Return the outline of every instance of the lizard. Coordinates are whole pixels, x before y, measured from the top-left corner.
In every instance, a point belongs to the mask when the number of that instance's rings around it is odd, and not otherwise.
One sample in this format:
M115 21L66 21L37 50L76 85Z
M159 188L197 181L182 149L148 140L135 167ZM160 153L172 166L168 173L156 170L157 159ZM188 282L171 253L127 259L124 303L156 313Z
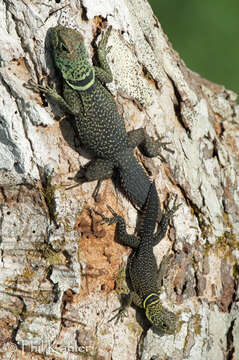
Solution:
M160 265L159 277L158 274L156 260L153 251L153 247L159 243L166 233L169 221L181 204L176 205L177 196L174 201L173 207L165 212L162 217L155 234L154 233L159 209L157 193L154 180L150 186L149 192L147 198L143 211L143 218L139 229L138 236L132 235L127 233L124 219L120 216L108 205L108 208L114 217L110 218L94 210L102 219L102 223L106 223L109 225L116 224L116 235L117 241L123 245L131 247L132 251L128 259L127 268L129 276L129 287L131 290L128 295L126 303L119 308L119 313L110 320L112 320L117 316L117 320L125 315L125 310L133 303L137 306L145 309L145 313L150 323L164 333L171 334L175 333L177 316L172 312L166 309L162 304L160 297L160 287L165 269L167 265L168 259L164 258Z
M133 154L133 148L138 147L145 156L152 157L160 155L161 146L168 151L174 152L166 147L168 143L160 142L161 137L156 141L147 134L144 128L141 128L127 132L122 118L119 113L113 97L105 85L113 80L112 73L106 57L112 47L107 47L107 43L112 27L107 30L99 43L97 51L100 66L91 65L84 45L82 35L76 30L59 25L50 30L50 43L55 64L62 76L63 86L62 97L56 90L56 86L51 87L39 85L30 79L27 87L43 93L49 97L69 114L74 115L80 142L86 150L93 155L94 159L89 162L84 169L84 181L103 180L112 177L116 171L119 175L119 184L128 199L140 210L145 203L150 186L150 180L146 173Z

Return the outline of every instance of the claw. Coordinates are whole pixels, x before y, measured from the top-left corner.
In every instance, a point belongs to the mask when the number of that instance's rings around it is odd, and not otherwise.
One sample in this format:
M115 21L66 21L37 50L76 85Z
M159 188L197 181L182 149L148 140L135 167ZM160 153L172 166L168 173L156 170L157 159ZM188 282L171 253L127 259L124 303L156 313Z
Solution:
M121 307L118 308L112 311L114 312L118 311L119 312L115 315L109 320L107 321L109 322L114 321L112 320L116 319L115 324L117 324L120 319L121 321L122 322L125 317L128 317L128 312L125 308Z
M30 79L27 83L24 83L24 87L28 88L26 89L34 90L39 92L39 86L34 80Z
M98 47L98 51L101 51L105 53L106 56L110 51L112 47L113 46L108 46L110 47L106 48L108 39L110 35L112 29L112 25L111 27L110 25L102 37L101 41L99 43Z
M91 215L94 213L98 215L102 218L102 222L101 220L100 225L106 224L104 223L107 221L104 221L108 219L102 214L96 210L91 208L90 211Z
M109 37L112 30L112 25L110 25L106 31L103 37L103 39L105 42L106 44Z
M108 204L107 207L111 213L114 217L117 217L118 215Z
M160 154L156 155L159 157L161 161L166 163L166 159Z
M106 219L109 219L106 217L101 213L96 210L93 209L92 211L96 214L100 216L102 219L103 220L101 224L104 224Z
M36 83L34 80L30 79L27 83L24 84L25 87L31 90L33 90L39 93L40 92L41 92L47 95L52 96L56 94L58 95L56 91L56 86L53 82L52 86L50 86L46 85L46 86Z
M176 194L174 198L173 204L172 208L168 211L169 216L172 217L182 204L183 203L179 203L177 206L176 203L178 198L178 194Z
M116 217L117 216L113 216L113 218L109 218L95 210L93 210L96 214L100 216L102 219L101 225L106 224L111 225L117 222ZM107 207L111 209L110 211L112 210L108 205Z
M77 187L81 185L79 182L78 184L70 185L71 186L67 185L63 185L65 186L65 190L70 190Z
M163 149L173 154L174 154L175 151L167 147L167 145L172 144L172 142L161 142L160 145Z
M175 151L167 147L167 145L169 145L173 142L161 142L161 140L165 137L162 135L158 137L159 143L159 147L161 147L165 150L173 154L174 154Z
M102 180L98 180L97 184L94 190L92 195L93 199L97 202L97 201L99 198L99 193L102 182Z

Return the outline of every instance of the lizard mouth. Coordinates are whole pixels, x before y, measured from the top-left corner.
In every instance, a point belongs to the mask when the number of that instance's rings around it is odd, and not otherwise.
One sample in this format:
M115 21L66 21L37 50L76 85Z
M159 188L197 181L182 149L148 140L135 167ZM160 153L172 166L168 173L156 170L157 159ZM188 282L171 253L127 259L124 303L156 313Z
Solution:
M151 324L157 328L162 332L168 334L175 334L177 316L173 313L169 311L160 304L158 303L154 303L156 304L151 304L147 307L145 312L148 319L151 323Z

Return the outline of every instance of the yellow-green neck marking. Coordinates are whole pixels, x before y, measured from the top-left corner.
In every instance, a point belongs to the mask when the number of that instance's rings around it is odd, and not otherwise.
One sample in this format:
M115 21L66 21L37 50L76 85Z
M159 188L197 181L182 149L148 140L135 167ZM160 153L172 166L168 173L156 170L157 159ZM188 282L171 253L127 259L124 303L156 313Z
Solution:
M73 89L79 91L84 91L90 88L95 82L95 72L93 68L91 70L90 68L88 72L85 76L84 79L76 80L78 81L69 80L65 79L66 83Z
M157 293L152 293L150 294L144 299L143 304L144 309L146 309L146 307L150 304L155 304L160 301L159 296Z

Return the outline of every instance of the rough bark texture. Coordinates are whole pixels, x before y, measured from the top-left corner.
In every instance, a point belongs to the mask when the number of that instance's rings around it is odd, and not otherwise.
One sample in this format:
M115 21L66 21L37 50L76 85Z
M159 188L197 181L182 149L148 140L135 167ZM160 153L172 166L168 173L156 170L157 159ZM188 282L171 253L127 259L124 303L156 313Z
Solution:
M238 241L239 213L239 110L234 93L204 79L189 70L173 49L147 2L143 0L83 0L55 1L2 0L0 4L0 81L0 222L1 226L0 249L0 359L137 359L239 359L239 313L238 309L239 247ZM108 321L112 316L112 311L119 306L118 294L125 288L123 276L129 250L114 242L114 228L97 223L97 217L91 217L90 208L106 212L107 203L125 217L129 231L134 232L137 213L130 203L115 189L111 180L104 181L97 204L91 196L96 183L84 184L68 191L64 185L73 185L75 173L88 161L83 155L69 119L58 120L63 115L58 108L23 86L31 76L38 81L47 74L53 80L58 78L49 53L49 44L45 42L47 30L58 23L76 27L82 32L90 57L94 55L94 48L100 37L100 29L112 24L113 30L108 43L113 46L108 57L115 81L109 87L115 98L128 130L144 126L152 136L165 135L175 153L164 153L165 160L144 158L136 151L136 155L155 180L162 203L169 194L177 194L182 205L170 225L168 233L155 250L159 264L163 254L172 254L171 266L165 275L161 298L165 306L179 315L176 336L163 336L147 328L143 314L130 307L129 317L116 325Z

